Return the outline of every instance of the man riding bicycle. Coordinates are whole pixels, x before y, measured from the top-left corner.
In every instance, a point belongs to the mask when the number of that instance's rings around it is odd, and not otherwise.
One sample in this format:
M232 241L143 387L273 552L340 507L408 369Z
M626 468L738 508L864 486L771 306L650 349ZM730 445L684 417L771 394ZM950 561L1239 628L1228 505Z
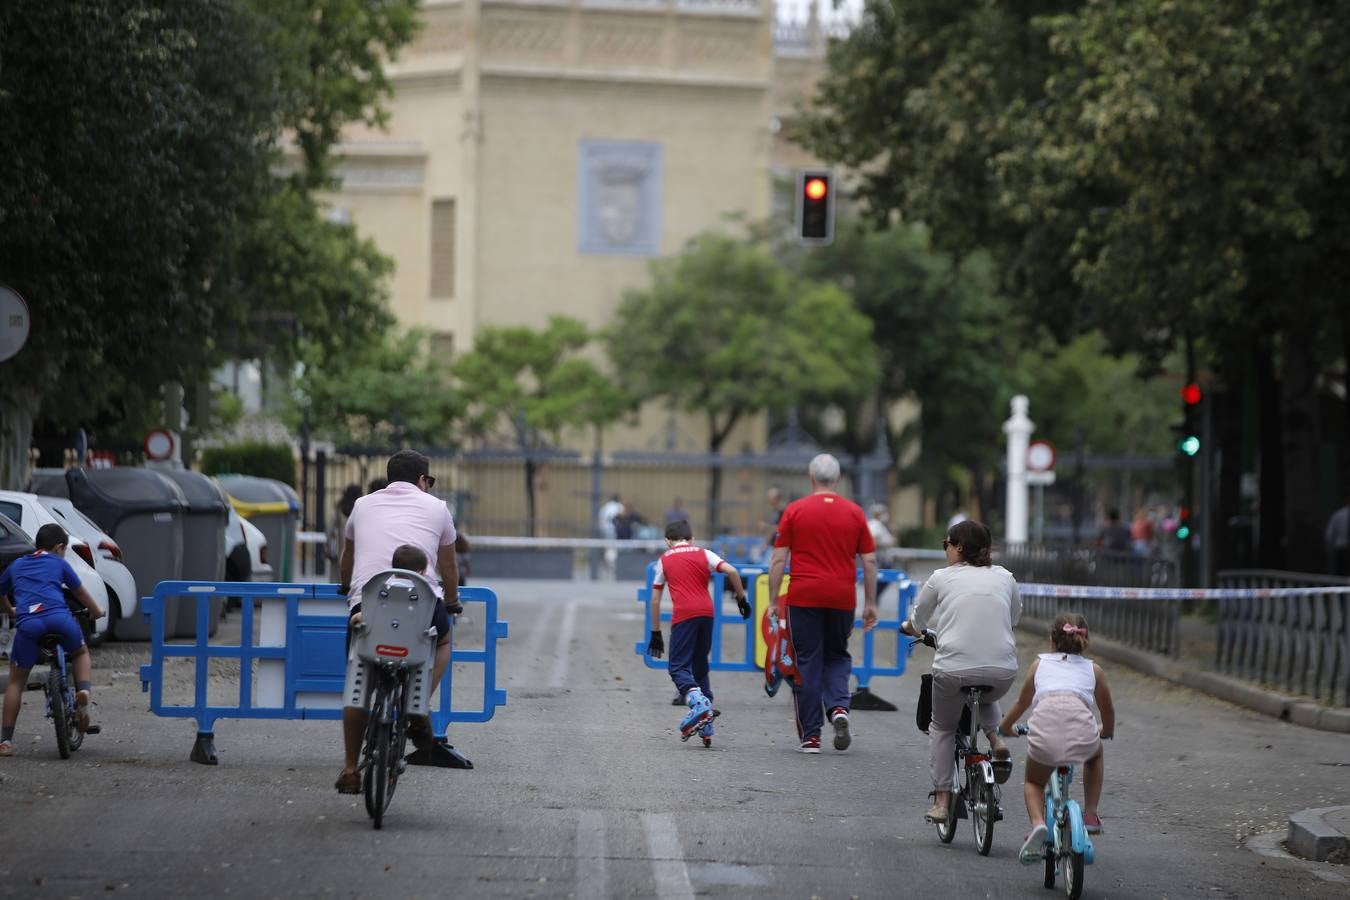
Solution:
M406 544L422 549L428 560L434 559L440 586L429 572L422 572L444 602L438 605L432 622L438 635L431 690L436 690L450 660L451 616L461 611L458 599L458 575L455 549L456 531L453 519L444 502L429 494L436 480L429 473L429 459L413 450L401 450L392 455L387 464L388 486L357 500L346 525L340 561L341 588L348 597L350 615L347 633L348 669L364 663L350 654L353 627L361 621L361 591L372 576L388 569L395 550ZM358 759L368 719L364 708L348 706L343 711L344 767L334 787L342 794L361 793ZM421 748L431 741L429 721L413 722L408 736Z

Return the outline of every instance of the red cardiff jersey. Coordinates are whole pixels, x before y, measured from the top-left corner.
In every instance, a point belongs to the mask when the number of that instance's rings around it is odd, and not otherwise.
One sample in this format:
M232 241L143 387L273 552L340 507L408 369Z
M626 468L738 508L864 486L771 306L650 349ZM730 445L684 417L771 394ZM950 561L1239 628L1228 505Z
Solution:
M668 584L672 603L672 626L687 619L703 616L713 617L713 607L709 586L712 574L723 561L716 553L690 543L681 543L675 545L658 560L653 581L654 586Z
M783 512L774 543L775 547L787 547L790 553L790 574L786 604L790 606L852 609L856 608L857 555L875 552L875 544L862 509L850 500L833 493L821 493L806 496L790 503Z

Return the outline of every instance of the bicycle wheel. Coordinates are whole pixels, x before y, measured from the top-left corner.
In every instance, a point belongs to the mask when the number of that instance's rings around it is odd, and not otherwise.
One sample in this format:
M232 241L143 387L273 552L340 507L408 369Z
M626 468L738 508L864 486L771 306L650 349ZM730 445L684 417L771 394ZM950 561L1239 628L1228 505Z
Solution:
M67 709L58 671L52 670L49 674L45 689L49 709L55 726L58 752L61 759L67 759L71 756L70 730L68 723Z
M945 821L935 823L939 838L942 843L951 843L955 836L957 826L956 822L957 816L957 793L961 788L958 769L954 774L947 805L947 816Z
M1066 896L1072 900L1078 900L1083 890L1084 862L1083 853L1071 852L1064 855L1064 884Z
M993 786L986 782L980 774L972 774L972 804L971 815L978 852L982 855L988 856L992 846L997 802Z
M377 690L377 694L371 709L367 732L367 740L369 761L364 773L364 790L367 812L372 817L374 829L382 829L382 818L388 804L388 795L392 723L388 715L389 694L387 685L383 684Z

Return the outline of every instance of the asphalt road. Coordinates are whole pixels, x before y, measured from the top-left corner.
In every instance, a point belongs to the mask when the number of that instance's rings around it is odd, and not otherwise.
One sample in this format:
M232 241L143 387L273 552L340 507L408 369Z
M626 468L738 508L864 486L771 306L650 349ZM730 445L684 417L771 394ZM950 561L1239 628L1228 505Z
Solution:
M189 763L193 725L149 715L136 670L146 645L116 645L96 653L97 714L105 728L69 761L59 761L38 693L29 693L17 736L21 755L0 761L0 804L5 826L0 895L31 897L657 897L843 898L858 897L1047 897L1038 868L1022 868L1015 856L1027 827L1018 769L1004 794L1006 812L989 859L977 856L968 822L947 847L921 819L927 801L926 740L914 727L912 710L927 651L917 651L905 678L877 680L875 691L901 705L900 713L855 712L855 744L847 753L798 754L787 698L766 699L758 675L713 673L720 717L713 750L678 740L670 681L663 670L647 670L632 650L642 624L632 585L497 582L512 638L503 645L500 668L509 703L488 724L460 726L450 737L477 765L473 772L411 768L401 782L381 833L372 830L360 798L339 797L331 787L341 762L338 725L331 722L218 722L218 768ZM1084 897L1350 897L1350 890L1317 877L1308 864L1261 857L1241 845L1250 833L1282 829L1291 810L1350 803L1350 739L1299 728L1119 669L1108 668L1118 707L1117 739L1109 746L1103 835ZM1024 637L1024 661L1039 648Z

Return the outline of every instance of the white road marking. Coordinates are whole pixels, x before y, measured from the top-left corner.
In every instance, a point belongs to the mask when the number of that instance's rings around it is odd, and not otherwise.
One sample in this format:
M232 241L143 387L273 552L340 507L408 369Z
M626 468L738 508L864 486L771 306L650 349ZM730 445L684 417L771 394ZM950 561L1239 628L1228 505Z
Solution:
M607 845L605 823L603 813L597 810L581 811L578 819L575 850L576 866L576 883L575 900L604 900L607 896Z
M656 894L660 900L693 900L693 892L674 820L671 815L647 813L642 816L648 847L654 870Z
M553 648L554 656L554 664L548 686L552 688L563 688L566 684L571 651L571 645L575 632L578 605L575 600L569 600L564 610L562 624Z

